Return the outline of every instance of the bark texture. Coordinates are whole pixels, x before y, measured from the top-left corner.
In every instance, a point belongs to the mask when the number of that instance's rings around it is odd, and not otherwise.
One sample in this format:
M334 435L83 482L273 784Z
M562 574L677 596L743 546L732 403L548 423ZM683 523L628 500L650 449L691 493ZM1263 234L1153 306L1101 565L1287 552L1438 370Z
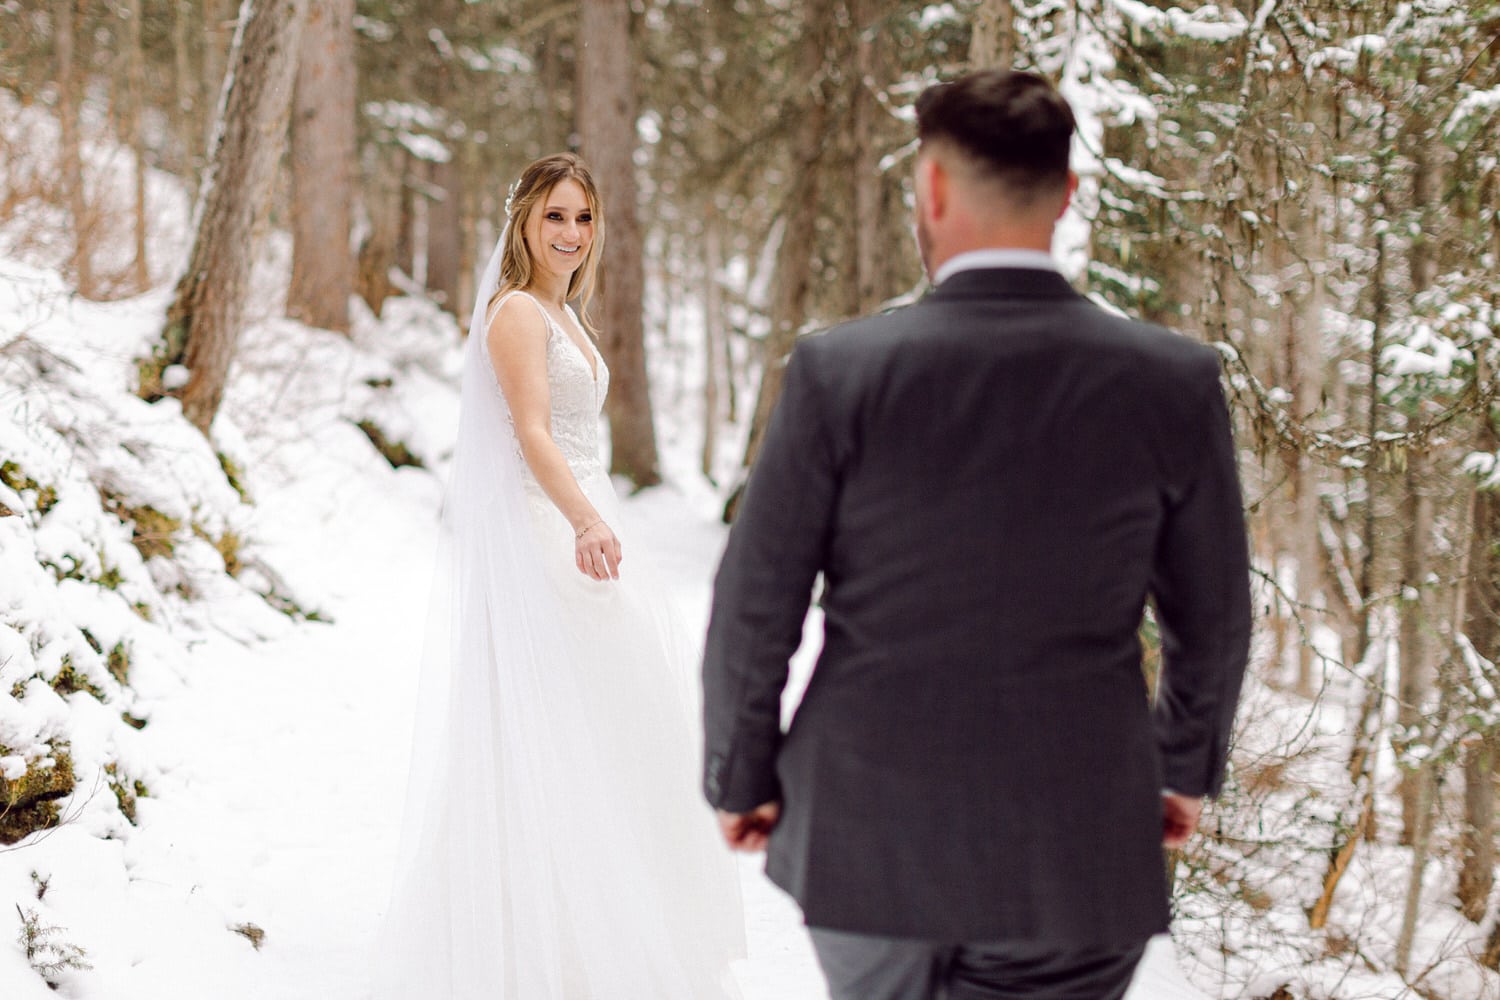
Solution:
M137 292L146 290L150 283L147 250L147 214L146 191L147 157L143 121L146 102L144 54L142 48L141 26L143 7L141 0L121 0L118 6L119 15L124 21L124 41L126 48L127 95L125 125L133 156L133 179L134 251L130 279L133 290Z
M463 220L462 205L464 193L463 174L456 155L447 162L430 164L431 187L436 197L428 204L426 288L451 312L457 315L461 310L459 292L463 253Z
M642 310L644 267L634 154L637 145L633 55L629 6L616 0L582 0L578 26L577 117L584 158L589 162L603 199L607 231L600 271L602 299L600 348L611 370L611 387L606 408L611 430L611 472L628 477L638 489L661 482L647 373Z
M764 346L764 366L744 461L745 468L753 467L768 422L780 395L787 361L806 318L812 276L810 265L815 243L822 156L828 117L825 72L825 58L837 11L833 0L815 0L806 5L804 30L799 57L799 72L809 83L807 102L799 117L792 154L792 179L781 215L784 227L775 263L771 310L771 328ZM732 517L733 498L726 515Z
M76 0L56 0L54 5L56 58L58 63L59 116L61 131L61 179L68 210L73 223L72 269L79 293L86 297L92 297L96 291L91 259L91 246L88 238L90 226L85 195L78 120L80 89L75 70L76 55L75 48Z
M310 8L300 47L291 128L291 174L293 250L292 272L287 305L288 315L312 326L343 332L349 332L349 298L355 288L354 261L349 245L356 149L355 120L356 86L353 19L354 0L320 0Z
M404 190L405 155L403 153L376 157L372 176L364 187L363 197L369 228L357 254L356 286L358 293L377 316L382 314L384 302L398 292L390 276L398 258Z
M973 13L969 58L969 64L975 68L999 66L1009 67L1014 58L1014 16L1013 0L981 0Z
M877 141L876 127L886 113L878 104L875 94L882 76L879 23L880 5L871 0L853 0L852 11L857 31L855 42L855 72L852 76L851 111L854 146L852 179L854 270L850 284L853 296L853 313L864 314L877 308L885 296L888 246L886 230L879 222L886 217L885 206L886 183L880 168L881 149Z
M1457 892L1463 914L1476 923L1484 917L1494 881L1495 840L1494 781L1500 742L1493 734L1475 738L1465 749L1463 764L1465 817L1460 839L1462 857ZM1463 631L1475 653L1493 663L1500 663L1500 490L1480 489L1475 492L1464 608ZM1494 453L1500 450L1500 435L1496 431L1492 415L1481 422L1474 449Z
M193 250L167 313L164 360L184 363L191 375L181 393L184 415L206 435L218 409L238 338L258 235L267 213L276 168L283 150L297 61L298 44L309 0L247 0L231 51L229 80L203 191L195 210Z

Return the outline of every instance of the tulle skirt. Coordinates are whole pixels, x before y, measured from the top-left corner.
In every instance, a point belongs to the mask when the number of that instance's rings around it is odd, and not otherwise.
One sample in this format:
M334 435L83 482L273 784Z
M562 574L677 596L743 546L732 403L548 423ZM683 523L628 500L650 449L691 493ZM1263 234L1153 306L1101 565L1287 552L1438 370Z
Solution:
M696 785L701 748L692 667L697 657L648 567L649 557L622 536L625 557L619 581L595 582L575 569L572 529L540 492L531 494L529 519L545 578L515 581L474 553L449 553L436 585L454 589L434 606L453 609L430 627L449 642L429 640L429 654L448 658L447 683L423 686L407 819L393 897L377 954L374 996L380 1000L707 1000L737 997L729 964L743 955L743 914L736 869ZM579 481L603 517L620 534L619 502L603 470Z

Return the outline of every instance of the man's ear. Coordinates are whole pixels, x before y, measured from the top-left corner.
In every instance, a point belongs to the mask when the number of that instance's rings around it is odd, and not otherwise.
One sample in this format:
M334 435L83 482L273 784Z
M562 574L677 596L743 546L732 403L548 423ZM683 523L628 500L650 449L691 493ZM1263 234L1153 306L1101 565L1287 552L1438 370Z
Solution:
M1077 190L1079 183L1079 179L1075 172L1070 170L1068 173L1066 189L1062 203L1057 215L1059 219L1065 214Z
M929 156L920 161L918 165L919 184L923 184L925 196L925 213L930 220L937 221L948 215L949 203L951 196L951 177L936 156Z

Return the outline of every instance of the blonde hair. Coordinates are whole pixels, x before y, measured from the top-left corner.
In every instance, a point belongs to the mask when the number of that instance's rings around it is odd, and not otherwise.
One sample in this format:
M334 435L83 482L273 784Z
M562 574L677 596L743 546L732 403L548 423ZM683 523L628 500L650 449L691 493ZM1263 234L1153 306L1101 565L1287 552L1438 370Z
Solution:
M524 232L526 222L559 182L572 179L583 189L593 221L594 238L586 258L570 277L565 299L579 301L581 322L590 334L598 336L587 310L596 286L597 263L605 236L602 206L594 180L586 164L574 153L558 153L536 160L525 168L507 200L507 234L502 253L498 288L486 307L492 309L497 298L509 291L526 288L533 278L534 260Z

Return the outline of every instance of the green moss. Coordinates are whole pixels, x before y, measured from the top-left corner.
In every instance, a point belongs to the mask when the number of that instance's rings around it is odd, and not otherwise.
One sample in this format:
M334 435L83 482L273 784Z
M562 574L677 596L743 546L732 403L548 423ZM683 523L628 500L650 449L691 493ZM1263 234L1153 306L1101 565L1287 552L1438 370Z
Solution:
M243 567L239 556L242 539L235 531L227 531L217 537L213 535L201 524L194 522L192 528L195 535L211 544L223 559L226 573L237 578Z
M128 684L131 663L129 647L122 641L116 643L109 652L106 663L107 668L112 676L122 685Z
M69 553L64 553L61 559L65 562L61 563L45 560L39 560L39 564L52 571L58 583L66 579L81 581L86 581L82 566L82 561L77 557Z
M73 761L66 745L52 747L51 756L54 763L47 768L31 767L18 779L11 781L0 775L0 844L13 844L30 834L56 825L60 814L55 801L69 795L74 789Z
M324 623L332 620L316 609L310 610L304 609L293 599L273 589L261 594L268 605L286 615L294 621L300 622L304 621Z
M248 491L244 484L244 472L235 462L221 451L216 453L221 468L225 475L227 482L240 498L242 502L251 503L252 501Z
M117 567L110 566L106 566L97 581L99 585L109 590L117 590L124 581L123 575Z
M59 824L60 812L55 802L43 801L24 806L10 806L0 807L0 845L13 845L32 833L53 828Z
M181 521L148 506L129 509L126 513L132 524L132 542L145 560L156 556L171 557L175 548L175 535L181 526Z
M19 465L13 461L7 460L0 463L0 482L24 497L29 493L34 494L34 508L39 515L44 515L56 506L59 498L56 488L50 485L44 486L25 474Z
M132 529L132 543L145 560L155 557L170 557L175 551L176 535L182 526L181 520L166 514L148 505L132 506L120 495L107 490L100 490L101 504L106 511L129 523Z
M149 402L157 402L166 395L162 384L162 375L167 364L159 357L154 355L150 357L136 359L137 383L136 396Z
M188 335L188 317L184 315L170 316L162 332L162 339L154 345L149 356L137 359L137 396L149 402L155 402L171 394L163 387L162 376L166 368L182 359L185 351Z
M364 433L379 453L396 469L405 466L424 468L424 464L409 448L404 442L391 440L379 426L366 418L355 425Z
M105 692L90 680L78 671L70 655L64 655L61 667L57 675L51 682L51 688L62 697L81 692L85 692L102 702L107 698Z
M114 794L120 811L131 824L135 825L137 821L137 803L140 798L149 797L149 789L142 781L122 776L116 763L112 762L104 767L109 786Z

